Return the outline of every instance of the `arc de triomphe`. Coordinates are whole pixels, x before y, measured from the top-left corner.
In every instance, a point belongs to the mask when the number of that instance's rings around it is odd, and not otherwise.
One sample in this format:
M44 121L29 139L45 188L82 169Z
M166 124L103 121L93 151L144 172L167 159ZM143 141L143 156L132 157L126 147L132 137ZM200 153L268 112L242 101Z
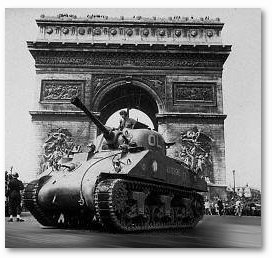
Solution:
M222 79L223 66L231 50L231 46L221 43L221 32L224 24L218 19L177 17L162 18L154 17L112 18L95 14L82 19L72 15L60 15L56 17L47 17L43 15L36 21L39 29L37 40L27 42L28 48L35 60L36 74L35 105L30 113L35 130L35 151L37 155L37 174L39 170L44 150L43 146L48 136L48 132L58 128L64 128L68 130L79 145L85 146L97 136L97 129L83 113L70 104L70 97L77 94L88 108L94 112L105 123L113 113L122 108L137 108L149 116L155 127L164 137L166 142L177 142L168 151L168 155L183 161L207 178L211 195L224 197L226 185L224 122L226 116L223 112Z

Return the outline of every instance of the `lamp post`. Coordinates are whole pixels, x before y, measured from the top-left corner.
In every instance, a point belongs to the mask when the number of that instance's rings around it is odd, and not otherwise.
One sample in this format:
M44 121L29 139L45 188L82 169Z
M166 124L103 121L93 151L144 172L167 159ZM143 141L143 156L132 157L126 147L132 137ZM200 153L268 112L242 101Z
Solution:
M234 197L235 195L235 170L233 170L233 175L234 189Z

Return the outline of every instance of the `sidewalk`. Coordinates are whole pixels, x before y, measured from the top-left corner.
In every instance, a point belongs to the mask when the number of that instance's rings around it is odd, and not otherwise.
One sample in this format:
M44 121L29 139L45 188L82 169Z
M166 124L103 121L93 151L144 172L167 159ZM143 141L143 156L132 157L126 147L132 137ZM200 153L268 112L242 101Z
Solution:
M32 216L30 212L22 212L21 214L21 218L25 220L26 221L20 223L25 223L38 224L37 220ZM16 219L15 217L14 222L8 222L9 217L5 217L6 224L7 223L14 223L16 222L17 224Z

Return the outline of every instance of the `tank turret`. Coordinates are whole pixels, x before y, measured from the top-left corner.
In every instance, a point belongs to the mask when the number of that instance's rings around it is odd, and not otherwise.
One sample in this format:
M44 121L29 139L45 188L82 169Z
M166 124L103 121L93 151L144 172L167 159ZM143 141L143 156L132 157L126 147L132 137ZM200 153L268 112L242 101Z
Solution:
M101 131L106 142L104 142L102 146L105 148L107 145L107 148L113 149L117 149L124 142L128 143L128 142L127 138L122 134L122 136L119 131L115 130L113 130L113 128L108 127L101 123L101 121L94 116L86 107L80 100L77 96L71 98L71 103L83 111L87 116L98 128ZM119 140L118 142L118 138L119 136Z
M27 185L24 196L25 205L33 215L42 225L60 227L91 227L95 221L110 230L122 232L130 232L146 230L178 228L190 228L195 226L204 215L203 196L197 192L207 192L207 185L204 179L192 171L184 164L166 155L166 144L163 138L158 132L148 129L142 123L135 129L127 128L120 130L115 130L104 125L85 107L79 99L76 97L71 99L71 103L82 110L99 129L103 133L97 137L96 144L91 153L76 153L70 163L61 164L59 169L50 168L38 176L38 178Z
M107 140L102 144L102 148L107 149L107 148L112 149L116 149L121 148L125 143L129 149L148 149L160 151L164 153L166 152L166 145L164 140L162 136L158 132L151 130L144 124L137 121L134 127L138 129L130 129L126 128L122 130L116 130L112 128L106 126L101 123L86 107L80 100L78 97L74 97L71 99L71 103L83 111L90 119L99 129L103 133L103 137Z

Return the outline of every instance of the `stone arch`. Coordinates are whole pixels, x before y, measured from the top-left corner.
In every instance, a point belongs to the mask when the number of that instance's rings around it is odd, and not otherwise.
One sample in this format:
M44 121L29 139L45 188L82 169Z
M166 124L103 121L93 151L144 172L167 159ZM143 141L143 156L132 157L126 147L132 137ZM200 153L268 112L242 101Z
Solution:
M101 87L94 97L93 106L93 110L100 112L100 119L104 124L110 116L112 114L118 110L126 107L138 109L142 111L147 114L153 123L156 130L157 130L158 126L156 114L160 112L164 107L163 103L161 99L155 91L155 90L145 83L139 80L124 79L120 79L117 81L108 83Z

